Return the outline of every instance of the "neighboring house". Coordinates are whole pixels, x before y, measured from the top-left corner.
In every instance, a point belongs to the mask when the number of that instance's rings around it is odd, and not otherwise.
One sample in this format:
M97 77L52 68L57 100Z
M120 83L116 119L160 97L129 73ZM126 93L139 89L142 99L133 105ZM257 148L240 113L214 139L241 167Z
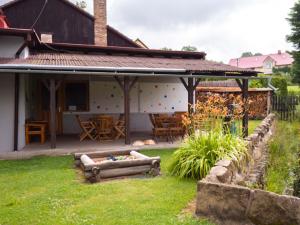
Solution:
M210 77L231 78L243 79L243 89L247 91L247 79L257 76L256 72L206 60L204 52L165 51L141 48L124 35L106 24L106 0L94 0L95 16L90 15L65 0L48 0L46 6L39 3L45 1L27 0L15 0L3 6L4 15L10 28L0 28L0 152L23 150L25 143L25 121L48 120L51 148L56 148L56 135L64 136L80 133L80 128L75 118L76 114L86 119L101 114L110 114L117 118L120 114L124 114L125 122L125 144L131 144L131 132L151 132L152 128L148 113L173 113L177 111L187 111L194 102L195 89L201 78Z
M289 67L293 64L293 60L294 61L292 57L289 53L285 52L278 51L278 53L276 54L272 54L259 56L243 57L236 59L232 59L229 61L229 65L234 66L236 66L240 68L250 69L254 69L256 71L261 72L265 74L272 74L273 70L273 68L278 68Z

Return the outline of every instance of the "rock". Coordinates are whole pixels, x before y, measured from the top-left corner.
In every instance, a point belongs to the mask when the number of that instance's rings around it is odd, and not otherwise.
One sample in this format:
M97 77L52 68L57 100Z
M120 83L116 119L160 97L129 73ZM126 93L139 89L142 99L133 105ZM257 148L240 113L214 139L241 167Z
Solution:
M237 187L230 185L210 183L200 181L198 184L197 200L196 207L196 215L202 217L208 217L213 218L223 222L229 222L228 224L233 224L236 222L241 222L236 224L244 224L243 221L247 220L245 216L249 198L250 194L250 189L242 187ZM233 221L231 223L228 221Z
M253 199L250 208L248 212L248 216L253 223L257 225L266 225L270 224L270 225L274 224L279 225L300 225L300 199L295 197L280 195L259 190L255 190Z
M254 160L258 160L262 157L262 153L260 148L255 148L253 152L253 156Z
M228 169L224 167L220 166L216 166L212 168L210 172L210 175L215 176L217 177L220 182L225 183L230 183L232 178L232 172Z
M157 143L153 140L149 139L150 140L145 140L144 143L144 145L154 145Z
M137 140L139 141L135 141L132 145L136 147L143 146L145 145L143 141Z

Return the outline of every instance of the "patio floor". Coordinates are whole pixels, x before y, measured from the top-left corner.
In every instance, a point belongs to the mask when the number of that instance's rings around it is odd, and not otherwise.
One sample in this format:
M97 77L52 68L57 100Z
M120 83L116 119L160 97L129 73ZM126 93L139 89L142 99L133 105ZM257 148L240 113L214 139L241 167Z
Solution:
M147 145L138 147L131 145L124 145L124 139L109 141L99 141L85 140L80 142L77 135L65 135L63 136L57 136L57 149L51 149L48 141L43 145L38 142L34 142L27 146L23 149L19 151L15 152L0 153L0 160L28 159L35 156L55 156L68 155L74 153L82 152L105 151L130 150L153 149L164 149L177 148L181 141L177 141L173 143L162 140L158 141L157 145ZM137 140L144 140L151 139L151 134L145 133L132 133L132 143Z

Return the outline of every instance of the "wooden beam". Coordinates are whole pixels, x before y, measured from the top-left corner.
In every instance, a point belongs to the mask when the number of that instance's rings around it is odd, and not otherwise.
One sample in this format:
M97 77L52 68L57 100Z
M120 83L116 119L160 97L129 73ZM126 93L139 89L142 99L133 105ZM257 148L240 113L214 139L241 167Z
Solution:
M130 145L131 143L130 124L130 78L127 76L125 76L124 79L124 88L123 86L124 94L124 109L125 127L125 143L126 145Z
M14 108L14 151L18 151L18 146L19 130L18 132L19 124L19 96L20 80L20 76L19 74L15 74L15 85Z
M198 78L195 83L193 87L193 88L195 91L201 81L201 78Z
M62 80L58 80L60 81L57 81L55 88L56 91L59 89L62 83Z
M182 83L188 92L188 86L185 80L181 77L180 78L180 79Z
M235 79L237 83L241 90L242 92L243 88L243 84L239 79Z
M50 137L51 143L51 148L54 149L56 148L56 86L55 79L51 78L53 79L50 79L50 86L49 84L50 91L50 133L51 139Z
M43 79L42 82L44 85L48 90L49 92L50 90L50 86L47 80Z
M131 82L129 90L130 89L131 90L138 80L138 77L135 77L133 81Z
M187 88L188 92L188 110L189 114L192 114L193 112L194 96L194 78L188 78L188 90Z
M119 78L118 76L114 76L114 78L118 83L122 90L124 91L124 86L122 82Z
M249 110L248 99L249 95L248 91L249 85L249 81L247 79L243 79L242 84L243 87L242 91L242 95L244 104L243 113L243 119L242 123L243 129L243 137L247 137L248 136L248 132L249 114Z

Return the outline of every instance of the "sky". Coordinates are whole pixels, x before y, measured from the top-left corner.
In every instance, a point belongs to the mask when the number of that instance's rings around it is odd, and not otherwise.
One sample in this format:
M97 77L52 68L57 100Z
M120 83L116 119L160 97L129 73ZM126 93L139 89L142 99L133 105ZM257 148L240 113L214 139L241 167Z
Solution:
M151 48L159 49L165 47L176 50L180 50L183 46L190 45L197 47L198 51L203 51L207 53L207 58L213 60L228 63L229 59L240 57L243 52L249 51L256 53L270 54L279 51L292 50L292 45L286 42L286 35L290 33L290 27L286 19L291 8L294 4L296 0L183 0L107 0L108 8L108 24L117 29L132 39L140 38L143 42ZM86 0L88 6L87 10L92 14L93 12L93 0ZM9 0L0 0L0 2Z

